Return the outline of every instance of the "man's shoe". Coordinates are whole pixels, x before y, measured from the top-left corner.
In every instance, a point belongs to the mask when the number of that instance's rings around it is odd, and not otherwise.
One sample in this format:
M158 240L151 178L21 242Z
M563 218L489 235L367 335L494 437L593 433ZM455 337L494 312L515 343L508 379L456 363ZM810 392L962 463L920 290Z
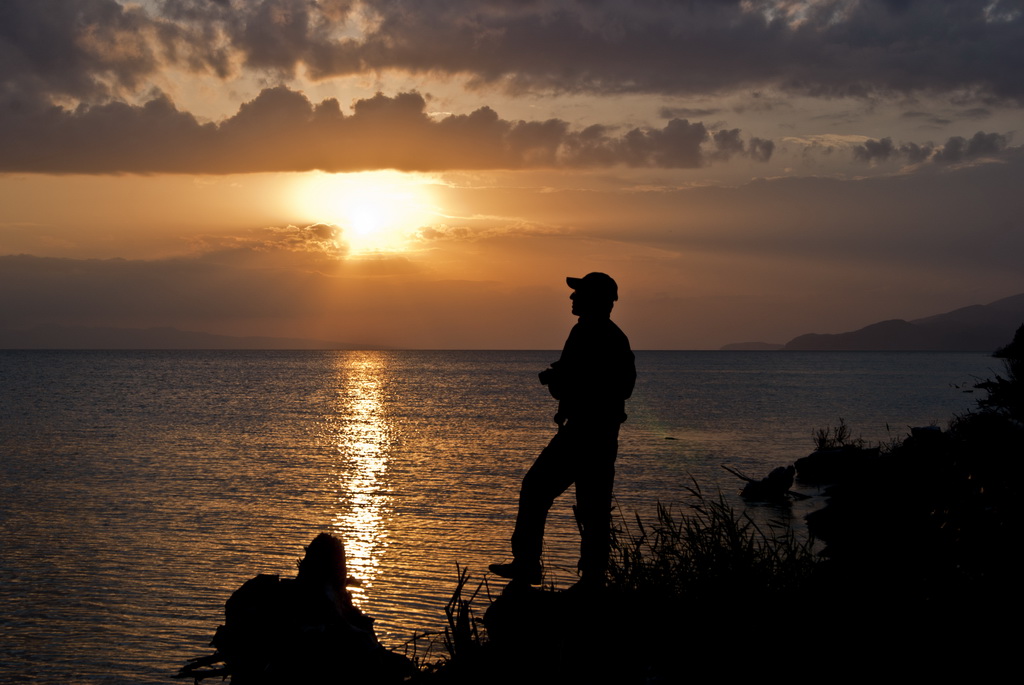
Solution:
M496 563L489 565L489 570L496 575L505 578L526 583L530 585L537 585L541 584L542 574L542 568L540 564L527 564L516 562L502 564Z

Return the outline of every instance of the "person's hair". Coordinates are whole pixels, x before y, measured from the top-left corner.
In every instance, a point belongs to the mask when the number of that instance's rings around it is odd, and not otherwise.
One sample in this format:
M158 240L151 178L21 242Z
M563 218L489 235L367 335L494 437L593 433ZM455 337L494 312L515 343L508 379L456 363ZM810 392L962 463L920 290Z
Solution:
M320 533L310 544L306 549L305 557L298 563L298 579L304 581L327 583L340 587L344 587L347 576L347 566L345 549L341 540L327 533Z

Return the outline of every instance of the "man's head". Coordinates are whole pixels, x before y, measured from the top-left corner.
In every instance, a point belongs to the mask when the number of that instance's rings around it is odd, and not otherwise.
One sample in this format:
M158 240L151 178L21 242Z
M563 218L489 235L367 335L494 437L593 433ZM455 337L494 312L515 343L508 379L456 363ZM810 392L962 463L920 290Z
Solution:
M576 316L597 315L606 316L610 314L614 303L618 298L617 285L613 279L606 274L598 272L592 272L581 278L567 277L566 282L574 292L569 296L573 303L572 312Z

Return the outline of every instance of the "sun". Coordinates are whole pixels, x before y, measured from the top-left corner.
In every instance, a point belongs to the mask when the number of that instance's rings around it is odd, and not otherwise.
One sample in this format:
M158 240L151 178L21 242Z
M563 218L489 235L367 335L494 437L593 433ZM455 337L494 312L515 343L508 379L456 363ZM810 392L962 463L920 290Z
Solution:
M350 254L357 255L403 251L409 248L411 235L419 228L434 222L438 214L432 203L431 182L427 177L393 171L374 171L344 174L310 173L296 187L293 200L302 215L311 222L328 223L342 227L342 239Z

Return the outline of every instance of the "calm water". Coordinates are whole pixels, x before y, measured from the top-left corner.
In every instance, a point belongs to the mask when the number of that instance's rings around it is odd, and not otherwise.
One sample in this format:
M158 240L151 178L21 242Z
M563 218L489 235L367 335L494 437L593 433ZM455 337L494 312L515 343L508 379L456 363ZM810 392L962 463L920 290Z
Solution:
M506 560L519 479L552 434L554 403L535 378L557 352L0 352L0 682L100 682L165 683L186 659L204 654L230 592L257 572L293 575L304 544L320 531L336 532L346 541L352 574L364 580L356 599L377 621L378 635L394 648L418 632L439 630L459 563L480 578L488 562ZM680 502L692 476L706 489L734 492L740 483L719 467L725 463L757 476L809 453L813 429L845 419L855 434L873 442L902 436L910 425L941 424L973 405L975 397L956 387L992 375L999 362L983 355L916 353L638 352L639 383L623 429L616 487L620 511L649 513L656 501ZM577 541L568 498L561 499L552 515L545 560L557 586L572 583Z

